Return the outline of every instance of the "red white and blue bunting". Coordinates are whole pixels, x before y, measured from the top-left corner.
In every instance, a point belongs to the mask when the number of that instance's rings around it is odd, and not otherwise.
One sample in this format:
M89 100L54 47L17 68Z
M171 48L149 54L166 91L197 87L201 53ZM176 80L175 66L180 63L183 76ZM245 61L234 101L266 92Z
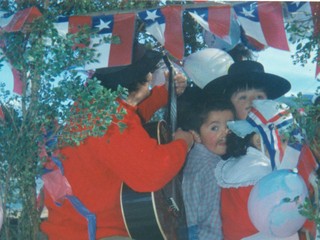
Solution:
M130 64L135 30L135 21L137 17L145 23L147 32L153 36L172 56L179 60L184 58L185 47L183 37L183 14L187 12L204 30L204 40L209 47L217 47L227 51L241 41L248 46L256 50L271 47L289 52L288 38L285 29L285 23L295 20L310 20L312 16L317 16L320 12L320 2L279 2L271 1L269 2L241 2L231 5L206 2L205 7L201 4L183 5L170 5L153 9L144 10L137 12L95 16L90 15L84 16L73 16L59 17L54 25L61 34L74 33L80 26L87 25L97 30L99 36L91 39L91 46L105 37L120 36L120 44L105 43L98 46L97 50L101 54L97 63L85 66L86 69L92 69ZM0 11L0 31L14 32L22 30L25 23L29 23L42 14L36 7L31 7L10 16L6 13ZM310 34L319 34L320 22L308 21L310 26ZM317 64L316 77L320 72L320 68Z

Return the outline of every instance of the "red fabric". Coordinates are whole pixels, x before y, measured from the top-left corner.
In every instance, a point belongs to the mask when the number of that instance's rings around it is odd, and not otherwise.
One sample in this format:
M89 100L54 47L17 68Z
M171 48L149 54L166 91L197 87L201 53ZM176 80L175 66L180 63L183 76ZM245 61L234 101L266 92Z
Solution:
M4 120L5 117L1 106L0 107L0 119L3 120Z
M171 53L174 57L180 60L182 60L184 56L184 50L185 52L184 45L183 31L182 14L182 7L177 5L176 6L172 5L171 6L167 6L160 9L165 18L166 23L165 24L164 36L165 42L164 46L166 50Z
M228 36L229 36L231 19L231 6L229 5L220 5L222 6L218 6L208 7L208 19L210 31L215 35L223 39Z
M17 32L23 30L23 27L24 29L26 23L31 23L36 19L42 16L42 15L38 8L36 7L31 7L20 11L16 13L9 23L4 29L8 32Z
M286 35L283 15L281 2L272 1L274 2L258 2L258 11L261 27L263 30L264 37L268 45L277 49L285 50L286 51L290 51Z
M161 86L157 86L153 88L152 93L152 97L147 98L142 102L139 104L138 108L138 112L143 122L147 122L158 109L162 107L167 103L168 97L168 92L164 86L165 85Z
M249 217L247 205L250 192L253 186L247 186L249 187L231 188L221 188L221 209L222 225L224 240L239 240L245 237L249 236L258 232L251 222Z
M127 110L127 114L123 121L128 125L122 134L116 125L112 125L105 136L99 138L95 137L88 137L82 145L75 147L67 147L61 150L64 157L63 163L66 177L71 185L73 193L91 212L95 213L97 220L97 227L96 238L100 238L114 235L127 236L121 213L120 202L120 186L123 181L137 191L157 191L178 173L184 162L187 151L187 144L181 139L165 145L158 145L156 140L150 138L147 133L142 127L140 119L136 113L136 108L131 107L120 101ZM61 207L56 206L46 192L45 203L49 211L49 219L42 223L41 228L48 236L50 240L56 240L88 239L87 221L73 207L67 200ZM145 109L141 112L149 113L154 110L153 106L145 105L149 110ZM154 97L163 90L157 88L153 90ZM154 102L151 98L148 102Z
M307 185L308 188L310 193L314 192L313 191L313 188L310 183L309 180L310 174L312 174L317 170L319 166L311 150L308 146L309 145L303 145L301 152L299 156L299 160L297 168L299 173L302 177Z
M315 171L318 169L319 165L314 156L311 150L308 145L304 145L301 150L301 152L299 156L299 160L297 168L300 175L301 175L305 182L308 188L309 194L309 196L312 200L314 197L314 190L309 180L309 178L311 174L315 174ZM309 231L309 232L314 238L316 235L316 226L315 222L308 220L307 220L304 225L304 229Z
M248 208L247 208L250 192L253 186L247 186L249 187L229 188L221 188L221 209L222 225L224 237L224 240L238 240L249 236L254 234L258 232L258 231L251 222L248 212ZM313 156L311 151L307 145L304 145L301 151L299 158L298 170L300 175L302 176L307 185L309 190L309 193L312 197L313 189L308 179L310 174L318 168L318 164ZM304 225L303 228L307 230L314 236L315 236L316 227L314 222L307 220Z

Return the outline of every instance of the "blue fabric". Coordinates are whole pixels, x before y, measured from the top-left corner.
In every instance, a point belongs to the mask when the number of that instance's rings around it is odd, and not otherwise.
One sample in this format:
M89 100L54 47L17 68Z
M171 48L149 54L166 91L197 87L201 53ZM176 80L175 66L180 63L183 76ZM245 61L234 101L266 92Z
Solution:
M92 213L81 203L79 199L74 196L71 196L69 195L65 197L69 200L77 211L83 216L87 219L88 223L88 229L89 239L91 240L95 240L96 232L96 216Z
M198 238L199 233L198 226L196 225L192 225L194 226L189 226L188 228L188 232L189 240L199 240L199 236Z
M81 215L87 219L88 223L88 230L89 240L95 240L96 236L96 216L85 207L78 198L72 195L67 195L66 198L71 202L73 206ZM64 169L61 161L57 158L53 156L52 155L51 159L56 165L59 169L62 175L64 175ZM52 171L52 168L51 170L44 168L44 174L45 174ZM56 202L54 203L58 206L62 206L62 203Z
M223 239L222 232L222 226L220 212L220 194L221 190L217 183L215 176L215 168L217 164L221 159L219 156L209 151L204 145L196 143L188 155L183 172L183 181L182 183L183 197L185 205L189 235L190 239L209 240L218 240Z
M263 142L266 146L270 156L271 166L273 171L275 168L275 151L273 143L274 138L273 140L272 130L271 133L270 138L272 142L270 143L268 139L267 133L264 130L261 125L257 125L255 122L255 121L248 117L247 120L250 124L258 129L262 138ZM270 126L269 127L270 129Z
M56 165L59 169L62 175L64 175L64 169L61 161L57 158L53 156L52 155L51 159Z

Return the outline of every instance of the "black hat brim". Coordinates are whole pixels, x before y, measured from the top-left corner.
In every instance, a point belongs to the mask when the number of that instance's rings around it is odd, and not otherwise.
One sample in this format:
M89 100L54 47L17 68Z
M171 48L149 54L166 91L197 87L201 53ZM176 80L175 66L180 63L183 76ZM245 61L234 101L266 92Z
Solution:
M154 70L162 57L162 53L152 50L148 49L142 57L137 61L127 66L123 66L97 69L92 77L93 78L95 77L100 80L102 85L107 88L116 89L118 85L125 87L134 82L139 78L144 77L150 72Z
M208 83L203 89L206 96L220 96L226 95L231 98L231 95L235 89L242 89L247 86L250 88L263 89L269 99L275 99L280 97L287 93L291 89L291 85L289 81L279 76L273 74L261 72L251 72L249 73L240 74L234 75L225 75L215 79Z

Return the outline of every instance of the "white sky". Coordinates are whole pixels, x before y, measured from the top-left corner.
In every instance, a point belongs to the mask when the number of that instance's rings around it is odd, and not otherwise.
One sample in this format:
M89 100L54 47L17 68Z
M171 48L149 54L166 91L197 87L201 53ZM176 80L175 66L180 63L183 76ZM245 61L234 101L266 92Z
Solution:
M316 64L309 63L303 67L299 65L293 65L293 61L291 56L294 52L294 48L291 48L291 52L284 51L268 47L266 50L259 52L257 61L261 62L264 66L266 72L276 74L287 79L291 83L292 87L290 92L286 95L296 94L300 92L304 94L314 94L316 90L320 85L320 82L315 79Z
M0 72L0 83L4 83L6 84L5 89L11 91L13 91L13 77L10 69L7 63L3 62L4 66L1 67Z
M320 82L315 79L315 73L316 65L309 63L304 67L297 65L293 65L291 57L293 50L290 52L279 50L270 47L265 50L258 53L256 53L257 57L257 61L261 62L264 66L266 72L276 74L280 76L285 78L291 82L292 87L291 91L287 95L289 96L293 94L295 95L299 92L306 94L313 94L316 92L316 88L320 86ZM13 91L13 78L9 67L6 63L5 66L1 68L0 73L0 82L6 82L6 89Z

